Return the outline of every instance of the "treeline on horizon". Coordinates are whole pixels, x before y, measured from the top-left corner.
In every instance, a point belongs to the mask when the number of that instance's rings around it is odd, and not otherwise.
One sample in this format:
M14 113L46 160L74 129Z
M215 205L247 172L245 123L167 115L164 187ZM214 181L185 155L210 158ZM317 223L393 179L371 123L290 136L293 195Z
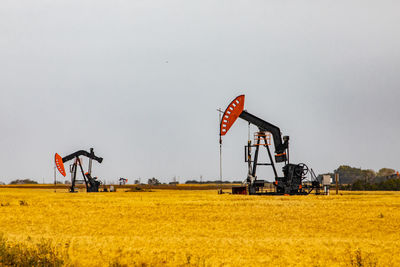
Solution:
M365 169L357 168L346 165L341 165L332 173L325 173L334 178L335 173L339 174L339 188L342 190L351 190L355 191L370 190L382 191L387 190L392 191L396 191L400 190L400 177L398 172L393 169L389 168L382 168L377 172L371 169ZM319 175L318 178L322 180L322 175Z
M348 185L340 185L339 188L341 190L362 191L400 191L400 179L398 178L393 178L377 183L373 183L367 182L360 180Z
M218 180L210 181L202 181L200 182L196 180L188 180L184 183L187 184L239 184L243 182L241 181L222 181Z
M346 165L341 165L331 173L324 173L329 175L333 178L336 173L339 174L339 188L342 190L352 190L356 191L365 190L387 190L400 191L400 177L398 172L390 168L382 168L377 172L371 169L365 169L357 168ZM184 182L186 184L234 184L241 183L241 181L222 181L218 180L200 181L192 179ZM39 184L35 181L30 179L18 179L11 182L10 185L23 184ZM155 185L164 184L164 185L169 183L160 183L155 177L148 179L147 184ZM317 177L321 183L322 178L322 174ZM139 180L134 180L134 184L140 184ZM168 184L181 184L178 182L171 182ZM0 180L0 184L3 184Z
M234 184L243 183L240 181L222 181L218 180L212 181L202 181L200 182L196 180L188 180L184 183L187 184ZM16 179L18 180L14 180L9 183L10 185L27 184L38 184L38 182L34 180L30 179ZM147 184L151 185L172 184L170 185L177 184L181 184L178 182L162 183L158 181L159 180L153 177L147 181ZM71 184L68 180L63 183L60 181L55 182L58 184ZM143 184L145 183L140 183L137 179L136 181L135 179L134 184ZM0 181L0 185L5 185L5 183Z

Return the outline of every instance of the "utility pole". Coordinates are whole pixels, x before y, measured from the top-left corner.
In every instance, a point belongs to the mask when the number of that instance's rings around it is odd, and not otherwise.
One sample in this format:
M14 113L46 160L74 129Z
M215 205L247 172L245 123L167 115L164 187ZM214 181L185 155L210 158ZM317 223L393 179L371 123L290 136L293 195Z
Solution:
M89 158L89 161L88 172L91 176L92 174L92 158ZM90 154L94 154L94 149L92 148L90 148Z
M219 148L220 164L220 193L222 193L222 140L221 131L219 134ZM219 109L216 110L219 112L219 124L221 125L222 118L222 114L223 112L220 107Z
M56 192L56 166L54 166L54 192Z
M335 173L335 179L336 191L336 195L338 195L338 187L339 173Z

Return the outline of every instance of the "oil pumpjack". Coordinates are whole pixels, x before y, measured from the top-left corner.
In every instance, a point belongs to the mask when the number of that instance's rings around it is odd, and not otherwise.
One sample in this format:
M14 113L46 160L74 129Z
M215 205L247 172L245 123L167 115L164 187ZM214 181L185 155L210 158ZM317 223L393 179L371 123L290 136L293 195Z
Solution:
M79 167L83 177L83 180L85 184L87 192L98 192L101 182L97 180L97 177L92 177L91 174L92 164L92 160L95 160L100 163L103 161L103 158L95 156L94 151L92 147L89 152L82 150L80 150L64 157L62 157L56 153L55 156L55 163L58 170L65 178L66 174L64 163L74 159L74 163L70 167L71 177L71 181L70 192L75 192L75 184L77 180L77 170L79 165ZM85 173L83 169L81 159L78 157L84 156L89 158L89 170Z
M220 144L222 144L222 136L226 135L229 130L236 120L240 118L258 127L259 131L254 134L254 144L249 140L245 148L245 160L248 164L248 174L243 187L232 187L232 194L244 194L257 195L266 194L289 195L308 195L314 188L318 193L320 186L312 169L310 170L311 179L308 183L304 183L309 170L307 166L303 163L297 164L289 163L289 136L285 136L281 137L281 133L280 128L253 115L244 109L245 95L240 95L233 100L228 106L223 114L220 124ZM256 172L259 165L271 166L276 180L273 183L275 187L275 192L263 192L266 181L257 179ZM262 163L258 161L260 147L265 147L270 161L266 163ZM282 169L283 175L279 176L275 165L276 163L285 163ZM273 158L269 147L271 144L271 134L275 150L275 162ZM253 147L255 151L253 156L252 153Z

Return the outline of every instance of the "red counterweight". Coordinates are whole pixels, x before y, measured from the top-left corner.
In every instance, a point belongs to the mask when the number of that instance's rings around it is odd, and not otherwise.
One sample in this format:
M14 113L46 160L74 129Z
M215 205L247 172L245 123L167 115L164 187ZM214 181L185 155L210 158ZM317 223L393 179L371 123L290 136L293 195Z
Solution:
M240 95L234 99L229 105L226 109L223 115L220 126L220 136L224 136L229 130L234 123L240 115L244 109L245 95Z

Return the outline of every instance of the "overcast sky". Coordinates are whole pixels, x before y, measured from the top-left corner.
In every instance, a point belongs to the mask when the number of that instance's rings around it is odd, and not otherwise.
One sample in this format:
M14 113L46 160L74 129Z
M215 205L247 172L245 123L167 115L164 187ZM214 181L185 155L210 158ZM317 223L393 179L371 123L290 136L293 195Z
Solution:
M0 181L6 182L21 178L52 182L55 151L64 156L78 150L94 147L96 154L104 158L103 164L94 164L94 174L103 180L112 181L124 176L132 181L139 177L144 181L153 176L167 183L175 176L182 182L187 179L219 179L218 115L216 108L225 108L233 98L240 94L246 94L246 110L280 127L283 134L291 137L291 162L305 162L318 173L332 171L342 164L377 170L383 166L400 170L400 27L400 1L308 1L206 1L148 1L107 1L1 0L0 8ZM244 162L243 147L247 142L247 123L239 119L223 139L223 179L244 180L248 167ZM272 180L272 173L261 170L258 178Z

